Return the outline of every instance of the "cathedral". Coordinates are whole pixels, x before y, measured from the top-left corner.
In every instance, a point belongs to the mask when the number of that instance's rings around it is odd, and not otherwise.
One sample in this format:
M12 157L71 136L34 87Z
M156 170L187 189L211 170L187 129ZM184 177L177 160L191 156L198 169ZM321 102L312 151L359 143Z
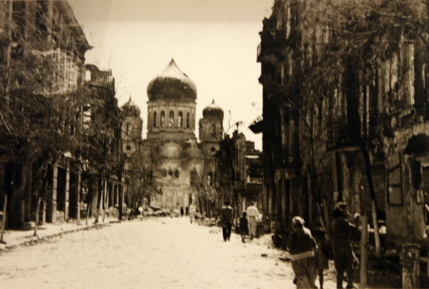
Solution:
M140 117L140 109L130 101L122 107L125 114L124 122L122 128L124 153L131 159L136 153L137 148L140 144L147 151L154 147L159 148L161 160L153 171L158 194L152 194L150 199L142 200L142 203L149 203L154 206L169 210L173 210L187 207L192 203L198 202L198 193L194 182L198 181L200 190L209 190L213 186L216 162L215 155L220 149L219 143L223 138L224 134L223 127L223 110L213 102L203 110L203 116L199 121L199 142L195 134L196 124L196 110L197 88L194 82L183 72L179 68L172 59L167 68L152 80L147 87L148 100L147 105L147 139L140 141L143 122ZM130 190L137 189L130 186Z

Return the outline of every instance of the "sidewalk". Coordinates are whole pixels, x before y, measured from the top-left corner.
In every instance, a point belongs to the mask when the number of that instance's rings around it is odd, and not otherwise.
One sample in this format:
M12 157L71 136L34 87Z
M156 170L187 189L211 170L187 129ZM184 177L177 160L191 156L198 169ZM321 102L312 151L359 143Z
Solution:
M16 247L20 246L24 246L33 245L37 243L51 238L60 236L64 234L90 229L98 227L106 226L112 223L120 223L119 219L110 217L111 218L105 218L104 223L100 217L100 221L96 224L94 223L95 219L94 218L88 219L88 225L86 225L86 219L81 220L79 225L76 221L72 222L66 222L51 224L53 223L46 223L45 225L39 226L37 233L38 236L34 236L34 222L31 230L5 230L3 237L4 244L0 242L0 253L8 251Z

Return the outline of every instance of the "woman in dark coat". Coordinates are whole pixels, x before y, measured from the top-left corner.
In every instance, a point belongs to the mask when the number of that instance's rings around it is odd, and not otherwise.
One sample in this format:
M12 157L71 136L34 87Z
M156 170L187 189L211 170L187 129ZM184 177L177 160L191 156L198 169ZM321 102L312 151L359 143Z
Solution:
M344 273L347 271L347 288L354 288L353 284L354 272L354 262L356 258L353 251L351 242L353 233L357 228L347 220L348 212L345 203L341 202L335 206L332 215L333 219L332 228L332 247L335 266L337 273L337 288L343 288Z

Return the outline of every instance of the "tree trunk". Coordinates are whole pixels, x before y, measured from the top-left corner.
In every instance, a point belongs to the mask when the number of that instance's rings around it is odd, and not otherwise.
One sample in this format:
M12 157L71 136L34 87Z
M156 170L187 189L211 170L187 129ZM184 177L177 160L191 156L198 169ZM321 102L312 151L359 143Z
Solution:
M373 221L374 234L375 244L376 257L381 259L381 247L380 236L378 227L377 208L376 198L373 181L371 167L371 163L368 150L364 146L362 143L361 148L364 157L366 169L366 173L368 182L369 189L371 201L371 206Z
M361 221L362 231L361 235L360 248L361 257L360 262L360 288L366 288L367 286L367 250L368 228L368 224L366 212L365 210L362 210L362 213L360 217Z
M122 221L123 217L123 186L122 181L118 188L119 192L119 220ZM121 178L120 179L121 181Z
M366 173L370 196L371 200L372 200L371 207L373 214L373 220L375 244L377 256L377 258L381 257L380 238L378 229L377 208L376 197L372 175L370 154L362 134L362 125L359 112L359 88L361 84L358 74L354 69L359 69L360 57L350 55L348 58L348 72L347 81L348 95L347 99L349 108L348 113L351 115L347 116L353 121L349 123L349 130L358 136L358 143L365 162ZM365 208L361 211L364 212Z
M5 227L7 215L6 209L7 211L7 200L8 202L7 194L5 194L4 201L3 212L1 225L0 232L0 243L6 244L5 243L7 242L4 242L3 238Z
M98 188L97 205L97 210L94 223L96 223L95 224L99 222L100 213L102 205L103 197L103 179L100 179L98 182Z
M86 221L86 225L88 225L88 222L90 214L92 213L91 210L92 203L93 193L92 181L90 181L89 188L88 188L87 205Z
M103 190L102 188L103 196L103 202L102 206L103 212L102 222L106 221L105 220L106 213L107 209L107 182L105 179L103 182Z
M372 200L371 203L372 215L374 232L375 244L375 254L377 258L381 258L381 245L379 229L377 215L376 205L374 200Z

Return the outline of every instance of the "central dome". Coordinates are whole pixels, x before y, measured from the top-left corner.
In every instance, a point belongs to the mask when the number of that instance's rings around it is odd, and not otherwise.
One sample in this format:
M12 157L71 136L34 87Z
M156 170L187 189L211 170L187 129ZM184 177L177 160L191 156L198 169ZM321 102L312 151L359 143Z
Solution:
M165 70L150 82L147 89L147 92L149 100L164 99L191 100L195 100L197 95L197 89L195 83L184 73L180 70L173 59L172 59L170 63Z

